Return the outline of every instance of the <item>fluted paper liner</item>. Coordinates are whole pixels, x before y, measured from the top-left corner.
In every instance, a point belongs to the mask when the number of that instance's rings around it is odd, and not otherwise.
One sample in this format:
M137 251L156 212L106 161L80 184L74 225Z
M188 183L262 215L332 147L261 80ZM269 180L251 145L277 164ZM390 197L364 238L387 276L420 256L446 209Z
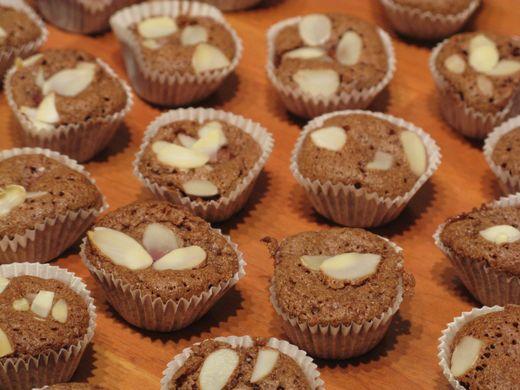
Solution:
M271 303L277 314L283 319L282 326L289 340L307 352L311 356L324 359L344 359L359 356L371 350L382 340L388 329L403 300L404 290L402 279L398 287L396 297L392 306L375 318L369 319L361 323L354 323L337 325L325 324L312 325L295 317L291 316L282 309L278 303L273 279L269 288ZM380 237L391 245L398 253L403 252L401 248L384 237Z
M257 123L238 115L219 110L199 108L188 108L169 111L159 116L149 125L138 153L134 162L134 175L158 198L182 205L195 214L211 222L219 222L227 219L240 210L246 203L254 187L256 180L272 151L274 144L273 136L263 127ZM221 197L217 200L201 201L194 201L177 190L158 185L147 178L139 171L139 164L145 149L160 128L170 123L184 120L197 121L201 123L210 120L219 120L230 124L239 128L251 136L258 144L262 151L258 160L249 172L229 195L225 197Z
M290 168L293 175L301 186L305 189L308 198L318 213L331 220L341 225L353 227L373 227L385 224L396 218L402 211L414 195L433 174L440 164L441 158L440 149L430 135L417 126L398 118L385 114L359 110L347 110L326 114L314 119L305 126L297 141L292 153ZM313 181L303 176L298 167L298 157L305 138L314 130L322 127L324 122L333 116L359 114L371 116L388 121L397 126L402 127L417 134L425 146L428 157L428 165L426 170L417 180L412 189L403 195L395 198L388 198L380 196L376 193L370 193L362 188L358 189L353 186L339 183L335 184L329 181L322 182L318 180Z
M254 7L259 4L263 0L203 0L201 1L212 5L223 11L236 11L243 10Z
M25 146L41 147L57 151L81 162L88 160L107 146L133 105L133 98L129 86L102 60L96 59L99 66L112 77L117 79L125 91L126 97L126 106L118 112L108 115L93 118L75 123L58 125L49 130L41 130L35 127L26 115L21 112L13 97L13 88L11 80L17 69L14 65L7 73L5 81L5 91L8 103L20 126L19 132L21 143Z
M493 161L492 156L494 150L501 137L513 130L520 127L520 116L518 116L510 119L494 129L486 138L483 150L485 158L488 164L493 172L499 180L500 187L505 194L512 194L520 192L520 176L513 175L507 170L498 165Z
M246 263L236 244L231 241L230 236L223 236L233 249L238 259L238 270L230 279L220 282L217 286L213 286L208 290L198 295L194 295L188 299L184 298L176 301L172 300L165 301L158 297L154 299L151 294L147 294L135 286L127 284L109 272L95 267L86 256L85 249L87 237L85 237L81 246L80 256L92 275L104 290L106 298L118 313L128 322L136 327L152 331L169 332L184 328L205 315L214 304L233 286L244 276ZM220 230L214 229L220 234L222 234Z
M48 32L44 23L31 7L27 6L24 1L16 0L0 0L0 6L3 6L13 8L26 14L38 27L40 31L40 35L37 39L16 47L7 47L0 49L0 78L3 79L5 73L13 64L16 58L25 58L35 53L43 44L47 40Z
M381 81L375 85L369 88L344 92L327 97L325 96L312 96L302 91L298 88L292 87L281 82L277 77L275 71L275 40L280 31L289 26L297 24L303 18L300 16L280 21L269 28L267 32L268 54L267 52L268 60L266 68L268 77L288 110L297 115L306 118L312 118L333 111L349 109L364 109L368 107L379 93L389 84L396 70L396 62L394 50L390 36L383 30L378 28L378 32L385 49L387 57L388 67L385 75Z
M472 107L468 106L458 95L456 91L437 69L436 63L436 59L442 48L449 40L444 40L433 49L429 61L429 67L439 93L439 101L441 114L447 123L455 130L465 136L470 138L483 139L497 126L509 118L520 114L520 90L516 92L504 109L496 113L489 113L481 112Z
M325 386L316 365L306 352L300 349L284 340L280 340L276 338L269 338L266 345L277 350L286 355L295 361L304 373L312 390L324 390ZM184 364L188 360L192 353L192 347L184 349L181 353L177 354L168 364L163 373L163 377L161 381L161 390L169 390L168 386L173 376ZM247 348L254 345L254 340L249 336L230 336L226 337L218 337L213 340L222 342L238 348Z
M493 305L520 304L520 276L515 276L488 266L484 261L473 260L459 255L443 244L441 240L441 234L447 223L443 223L438 228L433 237L436 245L448 258L454 267L458 276L474 298L485 305ZM491 207L520 207L520 194L516 194L501 198L501 199L490 204Z
M167 106L179 106L200 101L212 94L218 88L228 75L235 70L241 58L243 50L242 42L236 33L224 18L223 14L216 8L210 5L191 1L158 1L138 4L122 9L112 16L110 20L111 27L122 46L122 53L128 76L134 89L139 96L152 103ZM176 17L182 15L208 17L223 25L233 38L236 48L234 58L230 60L230 65L224 68L208 71L201 74L179 73L162 73L148 67L143 58L143 54L138 43L129 28L144 19L158 15Z
M458 317L454 318L453 322L449 323L447 328L442 333L442 335L439 339L438 351L439 365L444 375L452 387L457 390L465 390L465 387L458 382L451 371L451 364L452 344L458 331L464 326L476 318L487 314L503 310L503 307L498 306L488 307L486 306L481 308L474 308L468 312L464 312Z
M7 278L26 275L36 276L41 278L58 280L64 283L75 292L79 294L88 306L89 318L89 326L85 335L75 344L57 351L50 351L34 356L19 358L9 358L0 363L0 388L7 390L22 390L69 381L76 370L86 348L93 338L96 325L96 308L92 297L81 279L65 269L44 264L26 263L13 264L0 266L0 275Z
M456 14L448 14L448 15L426 11L416 8L404 6L395 2L394 0L379 0L383 7L390 22L395 29L402 34L414 38L428 40L435 40L447 37L455 33L460 30L479 6L481 0L474 0L468 4L466 9Z

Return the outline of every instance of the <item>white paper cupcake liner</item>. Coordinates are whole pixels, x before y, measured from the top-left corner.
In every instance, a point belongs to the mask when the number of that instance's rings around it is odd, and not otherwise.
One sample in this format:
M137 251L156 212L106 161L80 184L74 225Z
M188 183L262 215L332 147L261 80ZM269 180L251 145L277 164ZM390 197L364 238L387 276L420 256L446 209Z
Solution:
M465 136L470 138L483 139L497 126L509 118L520 115L520 91L516 93L506 107L502 110L496 113L486 113L480 112L466 104L453 89L448 80L445 79L437 69L436 64L436 59L442 48L449 40L444 40L433 49L429 61L429 68L438 89L439 95L440 112L447 123L455 130Z
M439 226L433 237L436 245L448 258L455 268L457 275L475 299L485 305L493 305L520 304L520 277L511 275L505 272L494 269L483 262L466 258L457 254L442 243L440 236L446 225L445 223ZM490 204L491 207L516 207L520 206L520 194L516 194L501 198L501 199Z
M84 238L81 248L80 256L92 275L101 286L109 303L125 320L136 327L152 331L169 332L184 328L205 315L220 298L245 275L245 269L246 263L242 254L239 250L237 245L231 241L230 236L223 236L229 245L231 245L238 258L238 271L229 279L221 282L217 285L198 295L193 296L188 299L184 298L176 301L171 300L165 301L158 297L154 299L151 294L147 294L135 287L124 282L105 270L96 268L87 257L85 252L86 238ZM222 235L220 230L214 229L220 234Z
M0 0L0 6L10 7L25 13L34 23L38 25L40 32L40 36L35 40L19 46L0 49L0 79L3 80L3 78L8 69L14 64L16 57L25 58L36 52L43 44L47 40L48 32L44 23L31 7L27 6L23 1L17 0Z
M464 312L458 317L454 318L453 322L449 323L447 328L442 333L442 335L439 339L438 351L439 365L444 375L452 387L457 390L466 390L453 375L451 371L451 364L452 344L458 331L464 326L476 318L487 314L503 310L503 307L498 306L488 307L486 306L481 308L474 308L468 312Z
M272 151L274 144L273 136L263 127L259 124L243 117L219 110L199 108L189 108L169 111L159 116L149 125L138 153L134 162L134 175L158 198L182 205L188 209L194 214L199 216L210 222L219 222L227 219L237 212L244 206L254 187L256 180ZM139 164L145 149L160 128L170 123L183 120L197 121L201 123L210 120L219 120L230 124L239 128L251 136L258 144L262 150L260 157L250 171L230 194L217 200L203 201L194 201L177 190L158 185L147 178L139 171Z
M293 175L301 186L305 189L307 196L318 213L327 218L341 225L353 227L373 227L383 225L395 219L402 211L414 195L433 174L441 163L441 154L439 148L431 136L418 127L401 119L386 114L357 110L348 110L326 114L314 119L305 126L297 141L292 153L290 168ZM421 139L426 148L428 156L428 168L417 180L412 189L405 194L395 198L388 198L382 197L375 193L370 193L362 189L357 189L353 185L335 184L329 181L321 182L317 180L313 181L303 176L298 167L298 156L304 141L310 132L323 126L324 122L333 116L358 114L369 115L389 122L397 126L402 127L417 134Z
M76 370L86 348L93 338L96 325L96 315L94 301L82 280L67 270L54 266L30 263L19 263L0 266L0 275L7 278L25 275L31 275L46 279L59 280L81 296L87 305L89 314L89 326L84 337L75 344L57 351L50 351L36 356L21 358L9 358L0 364L0 388L6 390L23 390L69 381Z
M225 12L243 10L254 7L259 4L263 0L202 0L202 2L210 4L216 7L222 11L227 11Z
M96 117L78 123L59 125L50 130L40 130L23 114L14 99L11 80L17 69L14 65L7 73L5 81L5 91L8 103L16 118L19 125L19 140L24 146L39 147L54 150L66 155L80 162L87 161L107 146L133 105L133 97L129 87L103 60L97 59L98 65L112 77L116 78L124 90L126 97L126 103L124 108L118 112L100 117Z
M68 212L55 218L48 218L31 229L26 230L22 236L18 234L13 237L6 236L0 237L0 265L15 262L48 262L59 255L78 240L93 222L97 216L109 207L103 195L103 205L99 208L83 209ZM85 168L69 158L56 152L39 148L20 148L0 151L0 161L11 157L29 154L40 154L53 159L82 174L95 186L95 181L85 169Z
M402 34L413 38L427 40L435 40L447 37L459 31L479 6L481 0L473 0L466 9L456 14L446 15L435 13L401 5L392 0L380 0L381 3L390 22L395 30Z
M280 31L289 26L299 23L302 17L300 16L280 21L269 28L267 35L268 50L267 54L268 58L266 69L268 77L287 109L297 115L306 118L312 118L333 111L349 109L364 109L368 107L379 93L389 84L396 70L396 62L394 50L390 36L384 30L377 28L386 52L388 64L388 68L386 73L382 80L377 84L369 88L345 92L328 97L321 96L317 97L312 96L298 89L287 85L281 82L277 77L275 71L275 40Z
M178 106L185 105L199 101L211 95L236 68L241 58L243 50L242 42L236 33L224 18L223 14L216 8L210 5L192 1L158 1L156 2L146 2L122 9L112 16L110 20L111 27L122 46L122 52L128 76L135 91L141 98L155 104L166 106ZM230 65L224 68L212 70L199 75L194 74L162 73L148 67L145 62L139 45L129 28L143 19L159 15L165 15L175 17L182 15L208 17L223 25L233 38L236 50Z
M303 371L312 390L321 390L325 389L324 383L320 376L317 366L305 351L299 349L286 341L273 338L269 338L266 345L277 350L293 359ZM168 390L170 382L173 376L184 364L192 354L192 346L185 349L170 361L163 373L163 377L161 381L161 390ZM254 340L249 336L230 336L226 337L218 337L213 340L229 344L233 347L243 348L247 348L254 345ZM194 344L199 345L200 343Z
M493 172L498 179L500 187L505 194L512 194L520 192L520 176L513 175L507 170L496 164L492 159L492 155L496 145L501 137L513 130L520 127L520 116L517 116L508 120L493 130L486 139L483 149L484 155L487 162Z

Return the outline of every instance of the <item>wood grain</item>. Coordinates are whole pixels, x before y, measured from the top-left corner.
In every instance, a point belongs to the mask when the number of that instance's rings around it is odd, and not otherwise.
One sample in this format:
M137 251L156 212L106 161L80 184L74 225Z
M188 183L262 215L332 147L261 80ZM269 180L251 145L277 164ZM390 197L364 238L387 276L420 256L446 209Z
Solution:
M313 12L339 11L352 14L373 22L391 31L376 0L266 0L266 4L255 10L227 15L228 19L244 41L245 55L236 73L227 80L223 88L202 105L227 110L248 117L265 125L275 136L276 144L274 152L260 177L252 197L243 211L221 227L240 247L248 261L247 276L200 321L184 330L170 334L160 334L142 331L128 325L111 309L78 257L78 247L73 247L53 263L71 270L85 279L95 298L98 309L98 326L94 342L88 350L74 379L104 385L112 389L157 389L163 370L170 359L184 348L203 339L223 335L245 335L285 337L268 299L267 288L273 265L259 239L267 235L279 238L302 231L327 228L332 225L314 213L288 170L290 152L304 122L287 114L267 80L265 73L265 31L271 24L286 17ZM443 162L438 172L419 192L401 216L388 226L374 230L388 237L404 248L407 269L417 278L416 296L403 306L384 341L374 350L361 358L338 362L318 361L327 389L418 389L448 389L447 384L437 365L437 339L447 323L456 315L477 305L453 274L453 269L434 245L431 237L437 226L448 217L499 196L497 183L482 157L481 143L469 142L455 133L440 119L435 88L427 67L430 46L403 40L392 34L397 56L397 72L388 89L377 100L371 108L404 118L423 128L433 136L442 148ZM131 165L146 126L160 111L136 99L136 104L110 146L86 166L94 176L113 209L135 200L151 197L132 175ZM88 50L112 65L122 77L126 77L117 42L111 33L91 37L69 34L50 27L50 37L45 47L68 47ZM487 0L467 29L481 29L510 35L519 33L520 8L516 0ZM9 148L16 144L13 135L14 119L2 94L0 98L0 147Z

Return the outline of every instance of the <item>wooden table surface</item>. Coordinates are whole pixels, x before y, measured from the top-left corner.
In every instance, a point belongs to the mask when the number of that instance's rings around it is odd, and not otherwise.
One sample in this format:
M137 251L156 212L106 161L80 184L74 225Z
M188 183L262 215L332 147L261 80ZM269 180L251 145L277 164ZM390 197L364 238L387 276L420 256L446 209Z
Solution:
M245 209L220 227L240 246L248 263L246 276L201 320L186 329L169 334L146 332L130 326L111 308L78 257L78 247L73 247L51 264L67 268L85 279L96 300L98 318L96 334L82 361L74 379L104 385L110 389L157 389L166 363L184 348L203 339L219 336L244 335L284 337L280 322L269 303L267 289L273 266L266 249L258 240L267 235L278 238L308 230L325 229L332 225L313 211L288 169L290 152L304 122L287 113L268 82L265 72L266 48L265 31L272 23L287 17L314 12L344 12L363 18L391 31L377 0L266 0L267 4L251 11L227 14L228 20L244 41L245 53L236 73L231 76L220 91L202 104L243 115L261 123L273 133L276 141L275 149L259 179L254 192ZM317 361L327 389L447 389L448 385L437 365L437 340L447 323L462 311L478 306L454 275L454 271L448 261L436 248L431 237L437 226L448 217L500 196L497 184L481 153L481 143L468 141L452 131L440 118L435 88L427 67L430 46L403 40L392 33L397 59L397 72L389 87L370 108L404 118L421 127L433 136L442 149L443 162L436 174L418 193L400 217L389 225L373 230L391 239L404 248L406 268L414 274L417 282L415 296L403 305L382 343L365 356L347 361ZM147 125L160 111L136 98L136 103L109 147L86 165L107 198L112 210L135 200L151 198L132 174L131 164ZM69 34L49 26L50 34L46 47L77 48L88 50L114 67L121 76L126 78L118 44L112 33L91 37ZM467 29L481 29L511 35L520 33L518 0L484 0L483 6ZM11 129L15 124L2 93L0 97L0 147L7 148L17 144Z

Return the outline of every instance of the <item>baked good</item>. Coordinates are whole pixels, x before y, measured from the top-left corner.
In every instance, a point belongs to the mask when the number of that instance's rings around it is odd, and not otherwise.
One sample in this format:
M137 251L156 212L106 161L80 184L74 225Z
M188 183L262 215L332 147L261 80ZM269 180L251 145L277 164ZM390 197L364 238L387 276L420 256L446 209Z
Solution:
M203 2L210 4L218 8L223 11L238 11L247 9L252 8L260 4L263 0L203 0Z
M444 41L433 50L430 60L430 67L440 94L441 113L450 126L467 137L476 138L483 138L497 126L507 119L520 114L520 100L516 97L520 91L520 39L486 32L471 32L458 34Z
M99 220L89 232L82 246L81 255L89 270L105 291L108 300L124 319L136 326L150 330L171 331L185 327L205 314L218 299L243 276L245 262L233 243L203 220L166 201L145 201L132 203L109 213Z
M366 108L383 88L389 83L395 69L395 61L390 39L381 29L353 16L336 14L314 14L284 20L271 27L268 32L268 75L288 110L300 116L311 118L334 110L353 108Z
M364 354L377 345L386 332L403 299L405 291L409 292L413 286L413 276L403 271L403 256L400 248L383 238L362 229L337 228L314 232L304 232L286 238L280 242L272 238L264 238L274 260L274 273L270 287L271 301L277 313L283 320L283 328L289 339L312 356L329 359L343 359ZM370 327L364 325L370 322L374 324Z
M380 0L388 19L395 30L404 35L412 38L426 40L436 40L448 37L461 29L471 17L478 8L480 4L480 0Z
M446 223L440 226L435 236L438 247L448 256L455 268L458 275L466 287L478 301L486 305L504 305L508 303L520 304L520 200L518 196L513 195L509 197L448 219Z
M134 165L136 176L159 198L184 205L194 213L212 222L225 220L242 208L250 195L257 177L270 154L273 144L272 136L260 125L245 118L221 111L209 109L181 109L170 111L161 115L149 125Z
M36 55L22 62L18 66L11 69L6 79L6 92L9 105L20 124L20 138L23 145L46 147L67 155L81 162L90 159L107 145L132 105L132 99L128 88L105 63L86 52L72 49L52 49Z
M111 18L111 26L122 46L124 60L132 85L139 96L154 104L169 106L185 105L199 101L211 95L238 64L242 50L241 42L232 28L228 25L220 11L212 6L196 2L179 1L175 2L150 3L146 2L121 10Z
M212 383L212 388L261 389L311 390L323 388L323 384L316 366L305 353L285 341L272 338L252 338L248 336L239 337L231 336L205 340L186 349L172 360L165 371L160 385L165 389L184 389L205 388Z
M415 193L435 171L440 162L440 152L432 139L420 129L402 120L386 115L363 111L342 111L321 116L310 122L300 136L293 151L291 161L291 171L297 180L304 188L314 208L322 215L342 225L362 227L382 225L397 217Z
M91 385L87 383L71 382L69 383L64 383L47 386L44 387L40 390L103 390L106 389L102 387L97 385Z
M0 263L23 262L44 262L52 260L73 244L84 232L97 216L105 207L103 197L84 168L66 157L48 150L27 148L7 150L0 153Z
M40 264L21 263L23 264L0 265L0 389L28 389L70 380L79 363L86 347L92 339L95 326L95 307L85 284L71 273L58 267Z

